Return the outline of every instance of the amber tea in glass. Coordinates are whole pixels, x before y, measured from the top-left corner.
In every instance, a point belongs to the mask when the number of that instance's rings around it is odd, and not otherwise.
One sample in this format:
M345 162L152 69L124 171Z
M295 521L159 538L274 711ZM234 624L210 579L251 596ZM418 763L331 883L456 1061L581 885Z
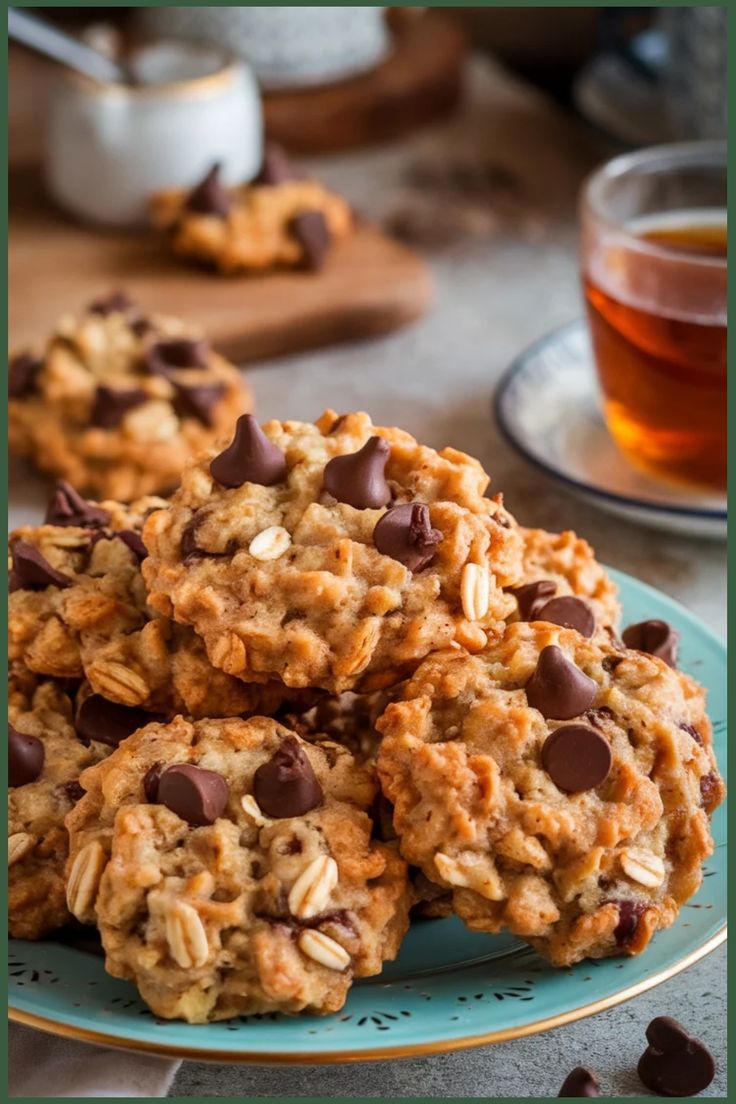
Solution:
M587 312L607 424L616 442L633 464L662 479L720 490L726 488L727 278L726 168L725 147L719 143L694 143L653 149L617 158L594 174L584 189L582 205L582 267Z

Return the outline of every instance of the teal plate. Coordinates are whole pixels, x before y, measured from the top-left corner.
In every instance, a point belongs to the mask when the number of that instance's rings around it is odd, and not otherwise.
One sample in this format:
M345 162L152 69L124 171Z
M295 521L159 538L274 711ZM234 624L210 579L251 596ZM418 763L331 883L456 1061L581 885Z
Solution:
M10 941L9 1008L12 1019L58 1034L98 1043L193 1059L266 1062L331 1062L369 1060L445 1051L532 1034L598 1012L657 985L705 955L726 938L726 810L722 805L712 819L716 849L706 868L702 887L670 929L657 934L647 951L639 957L584 962L571 969L555 969L513 938L468 932L457 919L417 921L412 927L397 961L387 966L381 977L355 984L342 1011L326 1017L257 1015L201 1026L157 1020L145 1007L130 984L107 977L100 958L62 944ZM621 573L612 572L621 589L626 623L653 617L668 620L681 631L680 665L707 687L720 768L726 770L726 659L724 645L689 612L662 594Z

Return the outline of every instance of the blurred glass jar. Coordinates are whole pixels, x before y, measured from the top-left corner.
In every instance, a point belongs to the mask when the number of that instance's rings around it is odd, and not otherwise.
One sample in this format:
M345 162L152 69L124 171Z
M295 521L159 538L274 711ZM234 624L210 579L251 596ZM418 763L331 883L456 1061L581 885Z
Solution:
M232 7L160 7L137 10L136 30L143 35L173 36L207 42L233 51L248 59L263 87L278 88L335 81L369 70L385 57L390 47L390 37L383 7L342 7L236 6Z
M679 138L726 138L727 128L727 7L672 7L659 9L655 23L666 41L666 60L661 73L662 88L673 135Z
M214 162L220 162L225 183L237 183L254 177L262 160L262 118L260 96L254 76L245 62L226 57L221 51L182 43L159 42L145 47L134 54L130 64L140 83L125 85L97 83L64 70L53 73L48 105L45 167L48 190L61 207L82 220L114 226L135 227L147 223L147 201L152 192L167 187L191 187L199 181Z

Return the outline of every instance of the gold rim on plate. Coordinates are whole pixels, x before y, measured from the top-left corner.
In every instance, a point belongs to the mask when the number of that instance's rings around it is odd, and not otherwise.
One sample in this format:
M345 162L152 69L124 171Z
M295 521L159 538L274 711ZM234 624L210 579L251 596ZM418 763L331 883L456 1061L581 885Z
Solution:
M705 957L727 940L727 924L711 938L670 967L612 995L557 1015L515 1028L502 1029L478 1035L429 1043L342 1052L324 1051L291 1052L281 1055L264 1055L258 1052L222 1050L199 1051L177 1046L123 1039L112 1035L68 1025L31 1013L9 1008L9 1020L56 1035L88 1043L168 1057L188 1060L269 1065L297 1064L316 1065L362 1062L431 1055L504 1042L539 1033L583 1019L613 1007L637 996L665 982Z

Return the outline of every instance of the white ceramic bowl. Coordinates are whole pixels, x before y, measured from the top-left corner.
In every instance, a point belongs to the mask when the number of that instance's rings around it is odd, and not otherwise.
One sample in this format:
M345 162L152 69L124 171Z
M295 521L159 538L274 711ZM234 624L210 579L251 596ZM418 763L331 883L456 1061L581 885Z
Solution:
M135 227L146 223L146 202L151 193L166 186L193 186L216 160L222 163L223 179L230 184L250 179L259 171L262 155L262 116L259 91L250 67L244 61L227 59L218 51L169 42L148 47L135 58L135 67L147 82L129 86L99 84L63 71L54 75L50 90L46 150L46 180L52 196L65 210L82 220L119 227Z

